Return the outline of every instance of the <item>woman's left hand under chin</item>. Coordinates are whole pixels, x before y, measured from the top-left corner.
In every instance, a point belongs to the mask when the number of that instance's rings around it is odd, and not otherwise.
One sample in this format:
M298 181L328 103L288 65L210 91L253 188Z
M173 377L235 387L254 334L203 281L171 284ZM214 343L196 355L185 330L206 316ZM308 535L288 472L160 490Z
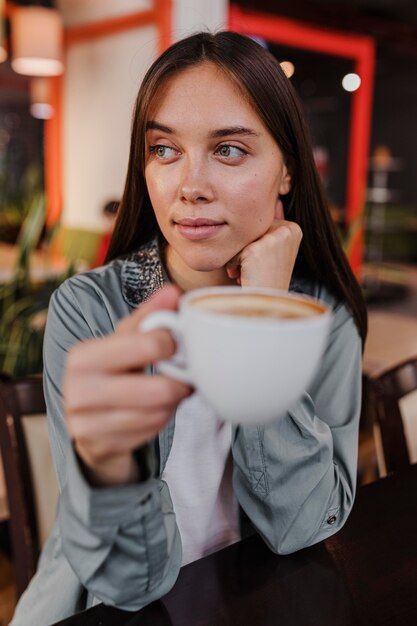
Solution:
M273 288L283 290L288 290L297 255L303 234L301 228L297 223L285 220L282 203L279 199L275 208L275 219L271 226L264 235L247 246L227 264L227 270L228 276L242 286L247 287L256 287Z

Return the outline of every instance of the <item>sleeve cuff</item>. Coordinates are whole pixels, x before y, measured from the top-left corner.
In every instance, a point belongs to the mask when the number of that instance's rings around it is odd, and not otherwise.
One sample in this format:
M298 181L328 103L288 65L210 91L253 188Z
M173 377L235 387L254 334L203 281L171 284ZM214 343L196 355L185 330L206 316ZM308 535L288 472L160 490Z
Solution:
M76 512L78 519L90 527L120 524L121 520L128 523L131 519L137 516L137 505L144 505L150 499L152 494L158 487L158 481L152 477L140 482L128 485L105 487L92 487L85 478L74 450L72 448L67 457L67 480L62 496L68 498L71 510ZM146 473L150 477L151 465L143 455L141 463L146 463ZM148 449L145 454L141 449L141 453L147 457L152 453Z

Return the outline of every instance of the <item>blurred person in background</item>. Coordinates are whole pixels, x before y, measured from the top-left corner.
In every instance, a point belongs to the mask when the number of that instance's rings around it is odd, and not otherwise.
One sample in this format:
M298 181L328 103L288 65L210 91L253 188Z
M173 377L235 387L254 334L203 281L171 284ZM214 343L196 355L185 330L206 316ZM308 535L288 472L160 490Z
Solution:
M96 258L93 266L97 267L103 265L105 262L107 254L115 224L119 202L118 201L112 200L113 201L106 202L103 208L103 215L106 221L106 228L101 238Z

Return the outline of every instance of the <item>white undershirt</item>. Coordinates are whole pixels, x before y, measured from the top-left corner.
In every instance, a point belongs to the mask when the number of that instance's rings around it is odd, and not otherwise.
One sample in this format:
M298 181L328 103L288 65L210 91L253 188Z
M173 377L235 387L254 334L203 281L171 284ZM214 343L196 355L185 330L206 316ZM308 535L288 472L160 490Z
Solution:
M177 411L173 444L162 477L167 483L170 491L183 548L182 565L184 565L240 540L238 503L232 489L231 426L217 419L212 411L203 401L198 394L194 394L182 402Z

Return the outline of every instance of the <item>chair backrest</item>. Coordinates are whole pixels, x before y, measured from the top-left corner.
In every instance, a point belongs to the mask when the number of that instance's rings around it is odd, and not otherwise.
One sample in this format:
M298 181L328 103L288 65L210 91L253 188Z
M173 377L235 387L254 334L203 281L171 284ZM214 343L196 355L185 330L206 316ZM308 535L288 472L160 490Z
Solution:
M10 515L10 534L16 574L17 595L21 595L35 571L39 554L53 524L58 493L57 483L48 441L45 401L43 391L42 376L18 379L0 380L0 447L4 470Z
M405 467L413 462L417 462L417 356L400 363L368 382L368 395L369 399L368 410L373 418L377 445L379 470L381 475L385 475Z

